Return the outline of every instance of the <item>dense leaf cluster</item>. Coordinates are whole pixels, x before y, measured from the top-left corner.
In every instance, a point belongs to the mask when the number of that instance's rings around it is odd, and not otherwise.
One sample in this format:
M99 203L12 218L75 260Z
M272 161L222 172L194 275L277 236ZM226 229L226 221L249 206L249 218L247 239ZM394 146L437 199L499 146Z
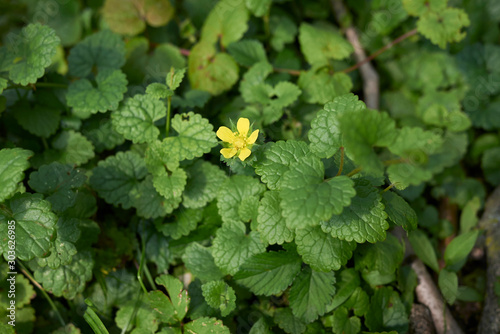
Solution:
M468 256L481 232L476 226L488 192L500 183L500 87L497 81L500 37L498 7L494 1L434 0L370 1L363 5L347 1L347 12L339 14L333 1L244 0L55 1L56 10L48 12L41 1L22 0L0 5L7 18L0 23L0 253L3 259L0 265L0 315L6 319L9 248L8 221L16 221L17 332L26 333L130 332L134 334L155 333L407 333L417 279L408 262L404 240L393 235L406 235L416 255L432 270L448 305L483 301L485 271L468 269ZM372 61L381 77L381 107L373 110L364 103L363 79L356 73L354 48L343 33L350 26L356 27L362 45L370 54L401 35L395 46ZM223 158L215 129L225 125L235 131L240 118L248 118L260 136L247 159ZM14 327L0 323L0 332L13 333ZM454 215L443 215L443 202L454 210ZM44 292L35 294L34 285Z

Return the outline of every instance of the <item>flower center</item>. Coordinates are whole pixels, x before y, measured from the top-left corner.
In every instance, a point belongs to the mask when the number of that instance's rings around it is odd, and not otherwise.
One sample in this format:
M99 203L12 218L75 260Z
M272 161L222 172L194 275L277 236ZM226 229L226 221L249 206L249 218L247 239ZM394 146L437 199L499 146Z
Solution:
M246 145L246 140L240 136L238 138L237 136L233 143L234 147L237 149L241 149L245 147Z

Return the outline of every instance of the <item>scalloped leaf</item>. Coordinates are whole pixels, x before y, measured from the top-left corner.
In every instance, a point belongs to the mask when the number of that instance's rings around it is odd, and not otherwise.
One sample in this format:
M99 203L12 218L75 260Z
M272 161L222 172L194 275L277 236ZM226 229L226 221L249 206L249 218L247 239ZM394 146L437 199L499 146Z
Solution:
M120 108L112 113L112 121L114 129L119 133L120 133L127 139L131 140L135 143L139 143L150 142L156 140L160 132L158 128L153 124L158 120L166 116L166 108L164 104L150 95L136 95L132 98L128 98Z
M95 78L97 88L87 79L81 79L73 82L69 85L66 97L68 106L72 107L79 112L90 113L105 112L109 110L116 110L126 91L128 82L124 73L120 70L104 69L99 72Z
M4 202L7 199L14 195L18 188L18 184L24 179L24 171L30 167L29 158L33 156L34 152L18 148L5 148L0 151L0 184L3 184L0 188L0 203Z
M212 281L202 285L202 290L203 296L209 306L220 311L222 316L224 317L230 314L236 307L236 297L235 292L233 288L223 281Z
M9 77L13 82L24 86L31 83L35 83L37 79L43 76L45 72L45 68L49 66L52 62L52 58L56 53L57 46L60 44L60 39L52 28L36 23L32 23L22 29L21 34L17 36L18 40L10 51L14 53L14 57L12 57L13 64L9 65Z
M300 159L297 163L291 166L289 170L283 175L282 188L280 192L282 213L286 220L287 228L292 229L317 225L320 221L329 219L333 214L337 215L342 213L343 209L351 203L351 198L355 196L354 183L351 179L345 176L338 176L326 181L324 179L324 166L320 159L310 155Z
M35 194L25 193L23 194L17 194L5 203L5 208L0 211L0 220L4 222L14 220L16 228L16 257L23 261L27 261L37 257L42 257L46 255L51 245L55 230L55 225L57 221L57 217L51 210L51 204L43 199L42 194ZM4 257L6 258L8 249L7 244L8 237L7 230L7 224L4 223L0 225L0 232Z
M250 289L254 294L267 296L276 295L282 292L289 286L300 271L301 267L301 258L294 252L266 252L264 253L256 254L245 261L234 276L236 281Z
M71 49L70 53L67 59L68 61L69 72L71 75L83 78L90 74L94 66L99 72L103 69L120 69L125 63L125 44L120 36L108 30L102 30L92 35L88 36Z

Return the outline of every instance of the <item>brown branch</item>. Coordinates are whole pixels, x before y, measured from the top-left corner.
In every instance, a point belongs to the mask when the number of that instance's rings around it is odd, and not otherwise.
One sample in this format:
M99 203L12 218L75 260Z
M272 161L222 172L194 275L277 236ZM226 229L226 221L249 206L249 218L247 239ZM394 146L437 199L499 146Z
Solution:
M355 28L351 25L344 27L346 36L354 49L354 55L358 64L355 64L360 68L360 72L363 82L364 99L368 108L378 109L379 105L379 75L371 63L369 56L368 59L362 46ZM342 1L343 0L332 0L331 2L334 13L340 25L344 22L344 19L347 15L347 11ZM343 73L348 73L345 69Z
M486 203L484 212L479 223L479 227L485 229L485 245L487 257L486 288L486 293L484 306L478 330L479 334L500 333L500 311L499 298L495 292L495 284L498 280L500 276L500 185L489 197Z
M342 71L344 73L348 73L353 71L360 67L366 63L369 62L375 58L379 55L391 48L393 46L414 35L417 33L417 29L413 29L397 38L378 50L376 51L368 57L364 59L356 64Z
M463 331L453 317L450 311L444 302L442 296L421 260L417 259L412 262L411 266L418 278L418 284L415 291L419 302L427 307L431 313L437 334L451 333L456 334L463 334Z

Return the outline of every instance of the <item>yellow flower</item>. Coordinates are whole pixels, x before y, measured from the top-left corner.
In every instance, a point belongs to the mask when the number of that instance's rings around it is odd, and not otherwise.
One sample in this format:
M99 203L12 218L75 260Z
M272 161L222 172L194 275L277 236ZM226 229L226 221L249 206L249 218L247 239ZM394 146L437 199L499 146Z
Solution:
M250 149L257 139L258 137L259 130L253 131L249 137L248 134L250 127L250 121L246 118L240 118L237 123L237 132L234 132L230 129L224 126L220 127L217 132L217 136L223 141L229 143L229 148L224 148L219 151L227 160L237 154L241 161L244 161L251 153L251 149Z

